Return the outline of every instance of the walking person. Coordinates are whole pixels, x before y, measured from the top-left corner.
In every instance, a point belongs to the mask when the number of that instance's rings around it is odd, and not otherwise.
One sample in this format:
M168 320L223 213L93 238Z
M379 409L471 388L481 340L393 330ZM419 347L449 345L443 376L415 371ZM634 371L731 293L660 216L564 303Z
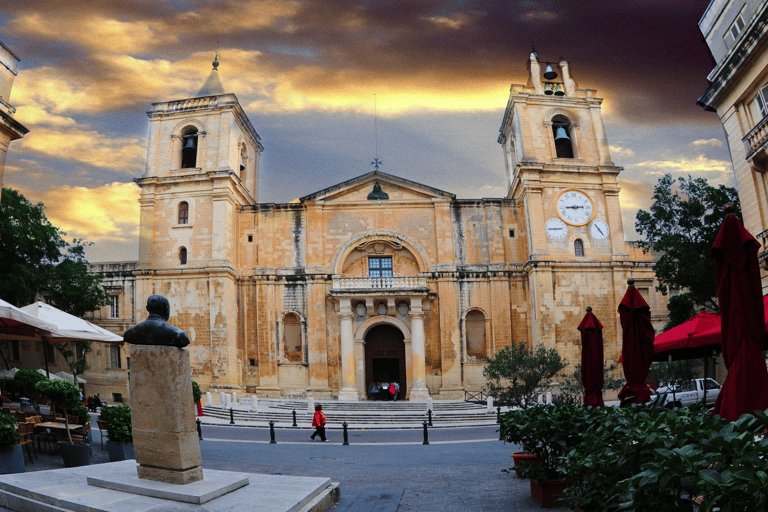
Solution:
M311 436L311 438L314 442L315 436L319 436L322 442L326 442L325 428L326 418L322 411L322 407L321 404L315 404L315 411L312 423L312 426L316 428L315 432Z

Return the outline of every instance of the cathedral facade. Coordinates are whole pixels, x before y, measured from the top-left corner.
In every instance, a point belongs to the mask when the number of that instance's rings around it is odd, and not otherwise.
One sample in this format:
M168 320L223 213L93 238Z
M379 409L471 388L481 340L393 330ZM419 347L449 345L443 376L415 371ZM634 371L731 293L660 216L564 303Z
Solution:
M396 382L407 399L464 398L464 392L482 390L485 359L511 344L554 346L572 366L580 360L580 337L576 328L589 305L604 325L606 362L617 362L621 351L621 330L616 309L631 277L649 303L657 326L662 325L667 300L656 292L651 257L625 241L619 202L618 167L612 162L596 91L577 87L566 62L540 63L535 53L529 57L530 83L512 86L498 137L505 163L508 195L497 199L457 199L456 194L376 170L285 204L258 203L259 161L263 143L234 95L224 92L215 67L198 97L152 104L146 172L136 182L140 188L140 258L129 266L131 297L121 309L134 323L144 319L146 297L157 292L171 300L171 322L188 332L194 377L204 388L232 389L262 397L307 396L345 400L364 399L370 382ZM124 275L114 293L127 286Z

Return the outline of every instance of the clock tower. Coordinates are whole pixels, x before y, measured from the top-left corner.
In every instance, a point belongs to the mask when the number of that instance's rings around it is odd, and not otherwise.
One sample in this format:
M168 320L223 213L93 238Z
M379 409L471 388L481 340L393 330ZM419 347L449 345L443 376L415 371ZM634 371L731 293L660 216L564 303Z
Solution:
M618 175L622 169L612 163L601 113L602 99L595 96L596 90L579 89L571 76L568 63L562 59L558 63L540 62L535 52L530 55L529 65L530 77L528 85L512 85L498 140L504 151L508 190L507 198L515 200L525 208L527 223L528 259L534 261L612 261L625 260L629 257L625 244L619 201Z

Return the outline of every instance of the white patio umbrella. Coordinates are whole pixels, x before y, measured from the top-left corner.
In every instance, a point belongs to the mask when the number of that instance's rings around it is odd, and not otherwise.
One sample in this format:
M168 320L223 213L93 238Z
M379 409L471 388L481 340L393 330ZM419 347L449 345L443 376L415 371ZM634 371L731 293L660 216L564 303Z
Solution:
M123 338L111 332L83 319L67 313L43 302L37 302L19 309L45 322L56 325L56 331L44 336L51 343L56 343L64 341L93 341L114 344L123 344Z
M44 376L51 379L52 380L66 380L60 376L56 374L47 372L45 369L37 369L36 371Z
M19 309L36 318L55 325L57 331L42 335L43 339L52 344L69 341L91 341L123 345L123 338L111 332L83 319L67 313L43 302L39 301ZM47 371L47 359L45 375L50 375Z
M74 375L65 371L61 371L59 372L54 373L56 374L51 374L57 376L64 380L67 380L73 383L74 379ZM77 383L80 384L85 384L88 382L87 381L79 376L77 376Z
M8 370L0 371L0 380L13 380L14 376L18 370L18 369L14 367L14 368Z
M48 335L57 333L58 329L54 324L20 309L0 299L0 339L21 340L41 340L43 335Z

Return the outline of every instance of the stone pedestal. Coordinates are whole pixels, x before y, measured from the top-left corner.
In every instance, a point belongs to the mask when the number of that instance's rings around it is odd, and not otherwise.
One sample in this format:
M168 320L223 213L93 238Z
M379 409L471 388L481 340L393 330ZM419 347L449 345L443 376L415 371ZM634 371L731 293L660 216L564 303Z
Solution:
M188 350L175 347L131 345L132 368L130 384L133 436L139 478L177 484L185 484L202 480L201 454L192 407L192 392L190 358Z

